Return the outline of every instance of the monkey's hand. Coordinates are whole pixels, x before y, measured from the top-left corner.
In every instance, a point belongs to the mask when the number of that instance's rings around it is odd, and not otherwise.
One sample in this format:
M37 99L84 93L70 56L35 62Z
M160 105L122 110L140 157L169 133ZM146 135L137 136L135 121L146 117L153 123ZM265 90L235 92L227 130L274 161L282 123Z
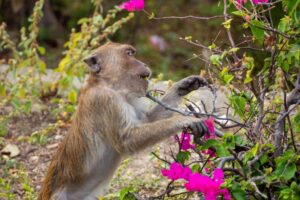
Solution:
M176 83L174 86L176 90L178 95L180 96L184 96L191 92L192 91L196 90L200 87L202 87L208 85L207 81L203 78L199 77L201 76L192 75L185 78Z
M208 128L205 124L205 123L201 121L199 122L194 122L190 124L187 128L191 130L192 134L196 137L197 137L201 138L204 134L209 132Z

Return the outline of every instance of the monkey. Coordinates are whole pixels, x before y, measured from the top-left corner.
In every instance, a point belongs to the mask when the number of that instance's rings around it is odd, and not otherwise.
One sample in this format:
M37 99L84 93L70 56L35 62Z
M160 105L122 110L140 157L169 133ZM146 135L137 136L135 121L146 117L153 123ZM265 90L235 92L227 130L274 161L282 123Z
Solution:
M141 100L146 94L148 87L148 79L151 74L150 68L135 57L136 49L131 45L109 42L94 50L91 55L83 60L90 70L89 74L85 83L81 88L78 102L78 106L67 134L60 144L50 164L39 195L39 200L89 200L96 199L103 195L114 173L121 161L125 158L157 143L164 139L176 134L184 127L190 127L192 131L200 133L208 130L198 117L176 115L157 104L150 110L145 109ZM174 84L160 100L174 107L180 103L185 95L207 84L206 80L194 75L185 78Z

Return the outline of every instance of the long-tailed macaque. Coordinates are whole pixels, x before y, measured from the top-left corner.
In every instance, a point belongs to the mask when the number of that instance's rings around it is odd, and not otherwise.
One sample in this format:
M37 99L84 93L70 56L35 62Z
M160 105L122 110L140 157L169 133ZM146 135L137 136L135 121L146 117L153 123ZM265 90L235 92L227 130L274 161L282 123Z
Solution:
M150 75L151 71L145 64L135 58L135 50L131 45L112 43L108 43L95 50L93 54L84 60L89 67L91 72L85 84L81 90L78 108L68 133L60 145L50 165L39 196L40 200L83 200L97 199L104 191L122 159L126 156L137 152L177 133L183 126L188 127L199 132L203 132L205 128L199 119L189 116L174 115L159 105L147 112L140 104L141 97L145 96L148 85L147 79ZM161 100L174 107L180 103L184 95L205 85L207 81L197 76L190 76L174 84Z

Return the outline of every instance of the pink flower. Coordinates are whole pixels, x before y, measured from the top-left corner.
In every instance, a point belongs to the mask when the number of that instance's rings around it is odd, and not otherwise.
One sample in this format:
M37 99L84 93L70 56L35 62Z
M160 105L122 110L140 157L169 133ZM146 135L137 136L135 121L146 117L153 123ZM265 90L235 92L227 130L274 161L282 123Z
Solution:
M215 181L217 182L221 180L224 181L222 179L224 178L224 174L222 170L223 169L218 168L217 167L213 173L214 182Z
M224 174L222 170L217 168L213 173L213 178L203 175L197 172L191 175L190 176L188 181L185 185L186 190L190 191L194 191L201 192L205 196L205 200L216 200L219 195L223 195L224 199L226 200L230 200L231 198L228 190L226 189L220 189L220 187L223 183Z
M237 4L237 8L240 9L241 9L242 5L242 4L247 2L247 0L236 0Z
M139 11L144 9L144 0L130 0L128 1L127 1L123 3L119 6L119 8L124 9L130 12L135 11Z
M212 150L210 149L206 149L208 150L203 150L202 153L209 155L211 157L216 157L216 153Z
M243 5L244 4L248 1L246 0L236 0L238 10L239 8L240 10ZM252 0L252 2L256 5L263 3L268 3L269 0Z
M204 121L204 122L207 127L209 131L209 134L205 134L205 139L214 139L216 137L215 134L214 122L214 118L213 117L209 117L209 118Z
M207 167L204 168L204 169L206 173L209 173L210 171L211 170Z
M180 138L181 149L184 150L184 151L189 149L192 148L192 149L195 148L195 145L190 143L191 139L191 138L190 134L183 132L182 131Z
M174 180L183 179L188 180L191 174L192 174L192 170L188 167L183 167L180 163L174 162L170 165L170 169L162 169L161 172L163 176L167 177L172 180Z

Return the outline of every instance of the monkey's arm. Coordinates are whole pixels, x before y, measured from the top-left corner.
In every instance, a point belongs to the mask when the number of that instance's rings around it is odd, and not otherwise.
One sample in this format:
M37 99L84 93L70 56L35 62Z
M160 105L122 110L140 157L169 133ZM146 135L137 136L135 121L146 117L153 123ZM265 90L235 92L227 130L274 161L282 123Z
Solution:
M139 151L153 145L162 140L172 135L176 134L184 127L197 127L198 129L197 131L203 132L201 125L201 120L193 117L185 116L174 116L167 119L163 119L155 122L150 123L140 124L127 130L122 134L121 138L123 142L124 154L131 154L135 152Z
M207 85L207 84L206 80L198 76L190 76L185 78L174 84L162 99L162 103L163 102L169 105L169 106L176 107L180 104L184 96L191 92L191 91L196 90L200 87ZM171 116L172 116L173 112L165 109L165 108L160 105L157 105L151 110L147 113L147 119L149 122L153 122L158 120L167 118Z

